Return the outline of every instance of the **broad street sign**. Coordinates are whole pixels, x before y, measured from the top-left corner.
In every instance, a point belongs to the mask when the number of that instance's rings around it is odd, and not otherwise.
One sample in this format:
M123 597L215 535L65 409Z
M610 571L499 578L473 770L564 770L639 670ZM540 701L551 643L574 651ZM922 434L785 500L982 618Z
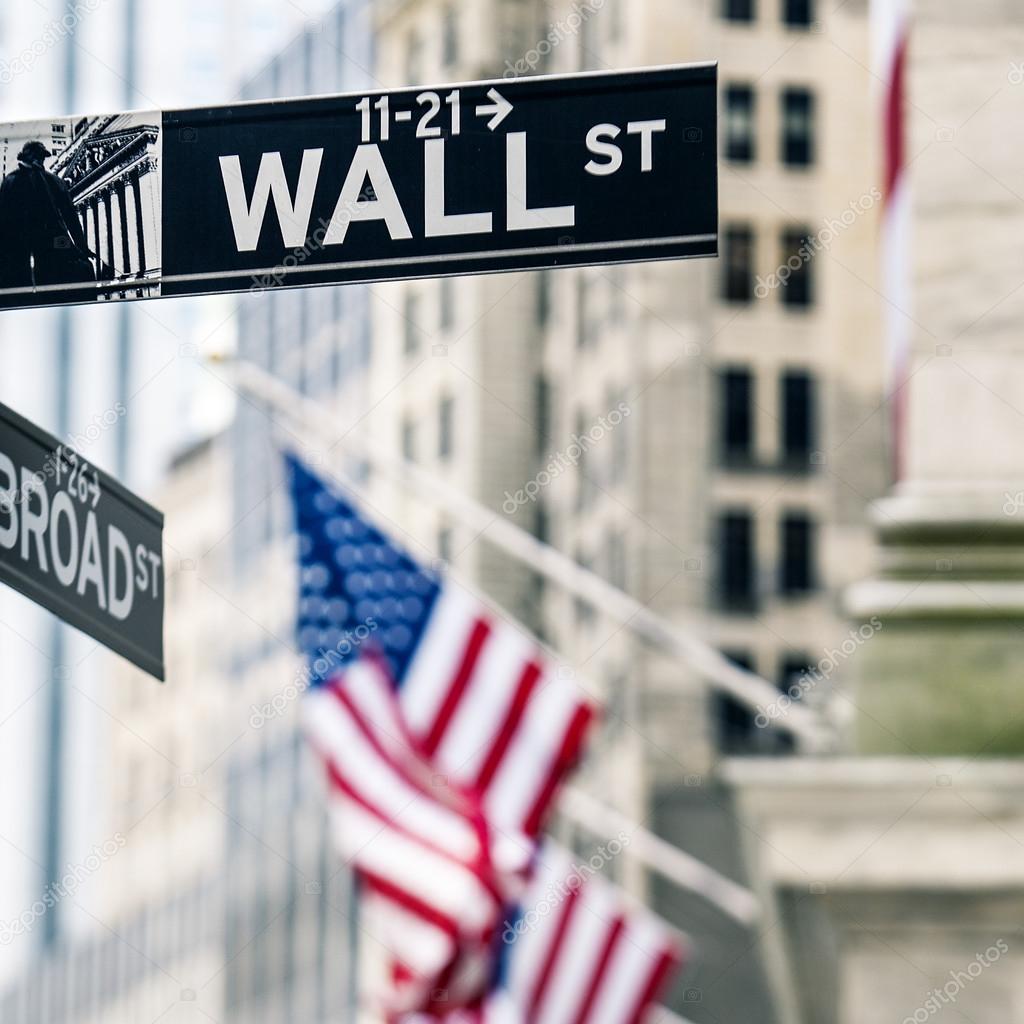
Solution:
M164 577L162 558L163 515L84 459L76 450L44 432L7 407L0 404L0 582L4 582L158 678L164 679L163 638Z
M702 64L616 72L527 78L185 110L0 125L0 149L8 172L0 189L0 307L235 291L260 291L266 288L716 255L717 245L716 65Z

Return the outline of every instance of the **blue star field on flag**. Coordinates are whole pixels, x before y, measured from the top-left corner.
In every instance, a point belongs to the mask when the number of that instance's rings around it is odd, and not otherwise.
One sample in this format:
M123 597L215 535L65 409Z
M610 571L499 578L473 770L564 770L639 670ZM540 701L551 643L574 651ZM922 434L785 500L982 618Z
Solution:
M399 686L440 591L438 577L419 563L361 516L345 494L313 473L297 457L287 455L299 542L300 595L297 627L299 647L314 668L314 682L319 682L370 649L383 657L392 679Z

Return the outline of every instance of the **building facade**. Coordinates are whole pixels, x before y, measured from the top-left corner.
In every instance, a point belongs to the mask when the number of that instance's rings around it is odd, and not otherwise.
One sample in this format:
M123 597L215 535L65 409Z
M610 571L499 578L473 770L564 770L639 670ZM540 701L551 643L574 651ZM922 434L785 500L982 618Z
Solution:
M418 462L677 623L707 638L733 660L819 704L844 706L834 682L848 630L838 598L872 554L865 509L887 486L886 420L875 242L881 195L875 135L865 2L832 7L810 0L719 0L681 4L616 0L545 4L508 0L396 0L378 6L377 76L385 86L716 60L720 76L720 258L713 260L391 283L373 288L372 433L379 443ZM420 551L433 553L544 638L609 709L585 769L584 782L622 810L728 874L743 878L736 816L715 768L724 755L791 752L794 742L763 723L785 717L784 706L753 712L714 692L683 665L653 653L598 610L514 564L479 536L385 482L374 481L374 499ZM672 1003L691 1020L770 1019L769 996L756 938L624 860L610 871L693 934L699 958ZM582 851L594 839L565 830Z
M306 683L294 645L296 578L289 503L283 475L282 450L293 447L321 466L337 462L332 451L308 449L271 410L243 399L230 432L232 529L223 542L232 564L231 609L232 703L244 720L241 737L226 755L228 812L226 849L225 1021L279 1020L346 1021L354 1019L356 924L352 903L351 877L334 852L328 833L322 779L298 729L299 699ZM366 374L370 359L369 291L361 286L268 291L258 280L238 303L238 354L325 405L354 426L367 406ZM373 59L371 5L365 0L345 0L300 34L243 87L242 96L250 100L355 90L368 86ZM349 471L361 476L361 466L345 465Z
M73 127L70 140L50 169L67 182L93 257L98 280L108 280L123 287L104 291L104 297L141 298L155 294L155 285L146 282L160 274L160 218L158 157L153 150L160 133L159 123L146 123L136 115L125 114L80 120Z
M115 469L115 437L129 434L125 482L167 511L169 681L161 688L69 630L59 664L51 656L52 618L11 592L0 593L0 658L18 684L4 689L0 765L21 783L0 791L4 841L0 855L0 1014L6 1022L223 1019L224 1005L258 1007L264 987L272 1019L336 1019L349 987L319 936L348 928L340 912L348 889L321 867L323 814L313 778L301 786L313 825L298 812L294 831L313 840L314 853L293 858L310 868L297 885L303 902L290 916L305 939L293 958L262 939L266 878L244 872L259 860L255 847L239 853L238 842L266 797L261 774L250 778L240 810L236 782L246 771L227 755L233 740L257 766L266 766L261 743L252 751L238 734L266 737L233 681L246 678L249 637L235 622L232 528L245 515L235 507L225 438L175 459L166 491L155 487L173 453L211 419L197 414L212 380L195 359L203 341L234 342L233 300L215 297L130 308L132 357L124 391L118 391L115 309L13 310L0 323L0 398L49 429L64 434L100 465ZM0 13L2 122L62 114L53 125L53 153L72 163L91 244L137 275L154 235L144 219L145 248L139 246L137 212L147 212L145 172L136 197L133 170L144 171L140 143L150 141L146 123L109 122L116 141L97 150L89 120L70 119L63 84L69 46L76 52L74 111L123 109L122 45L129 3L79 4L67 27L63 0ZM289 56L315 55L308 74L330 77L320 88L334 90L338 51L314 49L306 40L324 38L326 0L304 2L305 16L270 0L137 6L137 107L229 102L239 95L227 69L240 70L257 52L266 60L299 25L307 25ZM48 884L41 854L49 781L55 771L64 783L58 828L48 828L67 883ZM294 793L278 788L266 832L283 865L289 849L276 838ZM48 689L55 678L64 693L64 732L53 746L48 735ZM269 695L295 672L290 657L280 676L265 670ZM55 393L62 368L71 395L63 419ZM263 580L281 607L292 592ZM354 18L349 42L365 68ZM314 91L282 79L273 90ZM232 629L240 636L238 650L225 641Z
M344 3L305 30L242 90L245 99L717 58L721 77L721 258L704 261L412 281L375 286L261 292L258 281L237 307L238 353L326 405L383 450L413 459L682 625L697 630L730 656L782 684L823 661L847 634L836 600L871 552L864 508L884 489L882 387L874 254L876 164L873 150L864 3L853 0L834 11L810 0L625 1L393 0ZM215 735L197 738L184 710L207 697L194 689L166 716L155 697L117 711L143 737L158 723L160 755L119 781L119 805L141 806L167 789L171 808L195 800L188 819L138 852L140 877L106 898L125 928L168 930L197 963L155 956L178 985L141 967L143 982L104 990L103 1006L134 1020L131 999L168 1000L184 1021L202 1010L225 1020L350 1020L355 979L350 968L357 943L348 880L330 849L321 799L295 725L302 680L292 645L295 580L279 454L282 445L355 476L419 557L448 566L541 636L609 708L583 780L619 808L719 868L742 878L734 816L714 771L721 755L791 749L750 712L710 692L686 667L653 654L589 604L552 587L466 529L334 448L309 446L258 403L241 400L230 434L178 464L176 502L196 531L198 558L182 542L169 578L196 663L179 669L227 694L226 705L205 705ZM622 859L608 870L693 934L699 960L671 1003L698 1024L724 1019L772 1020L756 940ZM158 861L187 907L202 905L201 922L153 923L165 892L141 875ZM46 988L46 968L10 998L33 1008ZM99 202L91 238L118 237L113 215ZM820 671L806 699L827 698L832 673ZM66 954L106 963L98 940ZM583 852L593 839L562 825L563 835ZM544 474L548 480L529 501L514 496ZM112 953L112 978L134 977ZM132 764L130 751L118 749L116 764Z
M225 777L222 750L229 740L227 656L220 641L224 622L225 560L214 543L231 525L224 445L213 439L180 455L157 501L166 514L166 655L168 684L162 686L126 662L111 658L104 711L114 725L107 735L103 839L68 859L59 882L5 929L4 945L31 941L45 915L61 904L84 902L94 927L82 936L63 935L0 1000L0 1017L11 1024L63 1024L70 1021L111 1024L158 1019L194 1022L219 1012L223 1002L224 898L223 876Z

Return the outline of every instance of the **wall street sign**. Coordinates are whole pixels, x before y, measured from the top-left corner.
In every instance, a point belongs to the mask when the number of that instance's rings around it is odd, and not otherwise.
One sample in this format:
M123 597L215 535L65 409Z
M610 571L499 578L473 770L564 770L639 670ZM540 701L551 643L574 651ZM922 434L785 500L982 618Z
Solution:
M616 72L553 76L72 120L0 126L5 170L17 152L18 164L0 187L0 307L261 289L265 288L716 255L717 243L716 65L702 64Z
M122 485L89 463L77 450L49 435L7 407L0 404L0 581L9 585L161 680L164 676L163 637L164 577L162 558L163 515L125 489Z

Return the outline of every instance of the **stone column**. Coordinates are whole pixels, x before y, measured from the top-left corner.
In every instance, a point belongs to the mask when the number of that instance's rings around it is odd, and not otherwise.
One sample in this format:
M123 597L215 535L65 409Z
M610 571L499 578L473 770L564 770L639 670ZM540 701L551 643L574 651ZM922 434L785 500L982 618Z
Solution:
M1019 939L1024 900L1024 537L1024 204L1020 184L1024 137L1017 129L1024 93L1009 77L1011 56L1024 52L1024 22L1004 0L928 0L915 5L908 69L909 161L913 199L911 254L913 355L905 442L905 477L874 510L877 562L846 596L855 624L870 623L873 634L849 660L837 703L848 712L850 756L815 763L800 759L728 765L745 823L748 858L768 908L763 938L783 1020L806 1024L964 1020L1024 1023L1024 946Z
M107 264L114 268L115 262L114 235L113 224L111 190L109 186L103 194L102 200L105 218L105 244L104 259Z
M121 271L127 278L132 272L132 263L129 243L127 197L127 187L123 179L118 182L117 191L118 216L120 231L120 240L122 259Z
M159 269L161 252L161 222L160 215L161 203L158 184L159 179L155 166L149 165L140 171L140 187L142 199L142 213L146 223L148 249L147 262L151 269Z
M98 214L97 201L95 197L91 197L88 201L87 208L92 229L91 234L87 233L87 238L93 252L97 254L100 252L99 243L99 219Z
M1005 54L1012 41L1024 46L1024 27L995 0L962 5L939 0L916 9L909 83L913 102L909 113L914 203L912 252L914 353L906 437L906 479L873 511L878 537L878 571L849 594L849 609L859 621L876 616L883 626L855 662L853 745L860 753L1024 755L1024 687L1020 683L1024 630L1024 334L1024 271L1018 254L1024 231L1024 206L1017 183L1024 160L1024 141L1007 129L1020 120L1021 88L1007 84Z
M136 169L131 173L130 182L135 210L135 222L136 240L138 248L138 270L140 276L144 276L147 269L146 246L146 240L140 188L140 172Z

